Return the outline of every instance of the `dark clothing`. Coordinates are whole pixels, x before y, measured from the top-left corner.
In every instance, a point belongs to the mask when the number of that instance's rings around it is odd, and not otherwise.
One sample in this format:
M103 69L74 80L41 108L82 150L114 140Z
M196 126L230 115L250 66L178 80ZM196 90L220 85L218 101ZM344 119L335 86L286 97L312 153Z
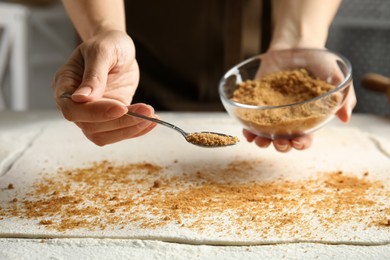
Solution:
M261 39L260 34L262 27L261 15L264 8L264 2L257 0L189 0L185 1L175 0L153 1L126 1L127 31L134 41L136 48L136 57L139 64L141 73L140 84L133 102L143 102L151 104L158 110L195 111L217 111L223 109L218 93L218 84L225 71L232 66L246 58L258 54L262 51L261 44L266 38Z

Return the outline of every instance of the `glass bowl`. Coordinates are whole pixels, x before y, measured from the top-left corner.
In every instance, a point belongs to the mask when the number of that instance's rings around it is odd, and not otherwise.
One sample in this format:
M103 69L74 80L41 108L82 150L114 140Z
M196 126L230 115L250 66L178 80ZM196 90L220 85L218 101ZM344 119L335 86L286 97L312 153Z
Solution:
M222 102L226 110L230 116L236 119L247 129L256 135L272 139L283 138L289 139L311 133L328 123L336 114L343 105L349 90L352 86L352 68L350 63L346 58L339 54L323 49L295 49L289 50L272 51L250 58L240 63L227 71L220 81L219 86L219 94ZM291 70L305 69L312 78L326 82L334 87L327 92L314 97L293 103L274 105L255 105L236 101L234 97L234 92L238 89L240 84L243 84L248 81L260 80L270 73L291 71ZM304 86L299 85L294 88L302 88L302 92ZM247 95L254 95L252 92Z

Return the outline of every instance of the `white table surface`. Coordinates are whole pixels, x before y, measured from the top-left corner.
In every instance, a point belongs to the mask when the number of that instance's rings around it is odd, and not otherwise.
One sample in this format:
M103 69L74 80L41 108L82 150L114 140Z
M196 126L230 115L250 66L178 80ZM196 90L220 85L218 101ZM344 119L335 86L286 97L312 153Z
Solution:
M179 244L155 241L128 239L62 238L50 239L15 238L0 237L0 259L74 259L78 258L87 259L182 259L184 255L194 259L371 259L390 259L390 245L361 246L353 245L334 245L315 243L296 243L273 245L249 246L219 246ZM13 163L34 138L48 124L64 123L62 117L57 111L31 111L29 112L0 112L0 134L8 133L11 139L3 141L8 143L0 143L0 173L7 170L8 164ZM381 117L369 115L361 115L355 114L346 126L358 127L363 130L384 138L390 141L390 117ZM227 113L159 113L160 117L168 121L173 121L181 119L217 119L229 120ZM25 145L12 145L12 138L18 138L17 135L26 140ZM345 125L334 119L330 124L340 126ZM12 148L5 149L5 145Z

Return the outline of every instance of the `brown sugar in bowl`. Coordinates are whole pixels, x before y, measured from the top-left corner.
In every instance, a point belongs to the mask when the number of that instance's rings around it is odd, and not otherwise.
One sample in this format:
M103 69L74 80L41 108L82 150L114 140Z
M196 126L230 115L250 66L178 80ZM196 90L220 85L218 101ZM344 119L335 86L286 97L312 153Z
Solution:
M291 50L275 51L253 57L239 64L228 71L220 81L219 91L222 102L227 112L241 123L243 127L260 136L273 139L282 138L292 138L310 133L320 128L330 121L344 103L347 94L352 85L352 68L348 60L340 55L323 49L297 49Z

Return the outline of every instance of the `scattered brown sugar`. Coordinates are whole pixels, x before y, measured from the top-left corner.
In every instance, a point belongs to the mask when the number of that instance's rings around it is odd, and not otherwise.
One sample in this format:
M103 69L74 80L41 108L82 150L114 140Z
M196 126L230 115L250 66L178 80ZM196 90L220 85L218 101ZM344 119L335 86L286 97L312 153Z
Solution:
M223 135L214 133L206 132L201 132L199 133L192 133L187 136L186 139L190 143L202 146L222 146L233 145L240 141L237 137L228 135Z
M159 188L161 185L162 184L160 180L156 180L155 182L154 180L153 187L154 188Z
M387 221L385 220L383 224L385 226L386 226L390 227L390 219L387 219Z
M242 82L234 92L231 99L236 102L249 105L258 106L281 106L293 104L309 100L324 94L336 87L321 80L311 77L305 69L298 69L296 70L276 72L266 75L260 80ZM307 103L275 109L259 109L253 110L249 109L237 108L236 113L237 117L252 128L251 130L256 133L268 136L281 136L302 135L308 130L326 120L329 116L335 112L341 101L341 96L336 93Z
M63 232L76 229L99 230L109 230L124 229L128 226L151 229L172 225L200 232L210 231L250 238L253 233L260 234L263 238L276 237L283 239L294 237L301 239L316 239L315 234L337 230L340 226L347 225L357 228L373 228L388 229L390 210L389 198L390 192L382 183L363 176L365 172L355 173L362 178L343 172L313 173L313 178L293 181L284 179L258 182L251 181L242 182L248 171L254 170L259 161L234 160L224 166L205 167L192 172L188 169L184 172L171 177L166 173L169 169L148 163L116 164L107 161L97 162L89 167L72 169L61 169L56 173L42 179L33 186L31 192L23 199L19 199L16 207L12 203L1 205L0 217L5 218L13 217L36 220L47 229Z
M49 225L53 224L53 221L51 220L42 220L38 223L41 225Z

